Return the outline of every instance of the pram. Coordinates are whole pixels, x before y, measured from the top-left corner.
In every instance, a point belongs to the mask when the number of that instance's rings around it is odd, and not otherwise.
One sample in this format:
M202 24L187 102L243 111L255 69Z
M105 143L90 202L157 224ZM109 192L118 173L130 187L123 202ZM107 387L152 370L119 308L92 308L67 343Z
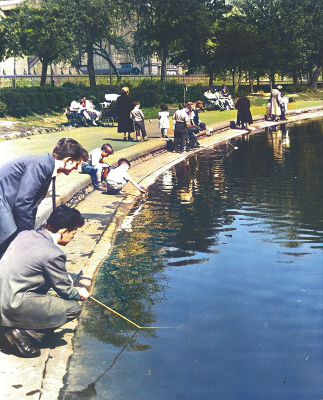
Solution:
M109 126L114 126L116 119L117 121L116 106L116 101L119 96L118 94L105 94L105 101L101 103L100 103L102 115L101 116L101 121Z

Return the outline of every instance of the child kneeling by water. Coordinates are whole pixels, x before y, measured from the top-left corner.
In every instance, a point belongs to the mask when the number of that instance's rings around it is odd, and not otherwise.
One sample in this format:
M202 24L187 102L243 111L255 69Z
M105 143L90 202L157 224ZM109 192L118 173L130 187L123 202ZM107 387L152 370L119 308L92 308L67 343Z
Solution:
M118 162L118 167L112 168L110 170L107 177L107 193L114 195L121 192L125 185L129 182L138 189L141 193L145 193L145 189L132 179L128 172L131 165L127 159L121 158Z

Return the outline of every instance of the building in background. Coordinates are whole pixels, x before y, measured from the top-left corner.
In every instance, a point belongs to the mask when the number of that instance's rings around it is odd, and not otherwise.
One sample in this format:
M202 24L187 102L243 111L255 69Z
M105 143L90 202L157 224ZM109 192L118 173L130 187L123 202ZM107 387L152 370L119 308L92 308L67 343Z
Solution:
M106 46L106 47L117 70L120 75L160 75L161 64L157 57L152 57L149 61L147 60L141 63L136 62L134 56L131 51L119 51L113 46ZM9 58L0 62L0 77L19 75L39 75L41 72L41 64L38 57L24 57L22 58ZM60 63L52 65L52 71L54 75L64 75L87 74L86 61L86 57L82 57L77 68L72 67L71 65ZM26 0L8 0L0 1L0 19L3 18ZM102 57L95 55L95 66L96 74L106 75L110 74L110 64ZM180 75L184 73L181 66L167 65L167 75ZM126 32L130 44L132 40L132 32Z

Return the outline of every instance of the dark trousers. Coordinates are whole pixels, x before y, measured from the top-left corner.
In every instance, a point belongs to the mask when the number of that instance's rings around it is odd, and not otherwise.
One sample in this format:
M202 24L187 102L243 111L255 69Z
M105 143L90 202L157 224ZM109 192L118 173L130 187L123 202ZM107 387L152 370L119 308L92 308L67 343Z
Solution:
M146 131L145 124L144 120L140 120L142 121L136 121L134 122L134 126L136 133L137 138L139 136L141 132L143 138L145 138L147 135Z
M83 164L82 167L82 173L90 175L93 187L97 189L99 185L98 183L97 174L97 169L92 166L93 165L87 164Z
M183 122L176 122L175 126L174 135L174 144L175 150L178 150L178 147L181 153L185 150L186 142L188 138L188 131L185 123Z

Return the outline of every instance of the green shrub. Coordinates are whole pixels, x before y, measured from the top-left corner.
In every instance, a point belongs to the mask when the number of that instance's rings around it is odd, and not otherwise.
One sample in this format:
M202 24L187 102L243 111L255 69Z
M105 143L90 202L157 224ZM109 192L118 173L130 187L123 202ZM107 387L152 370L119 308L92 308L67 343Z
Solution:
M0 101L0 117L4 117L8 111L7 106L4 102Z

